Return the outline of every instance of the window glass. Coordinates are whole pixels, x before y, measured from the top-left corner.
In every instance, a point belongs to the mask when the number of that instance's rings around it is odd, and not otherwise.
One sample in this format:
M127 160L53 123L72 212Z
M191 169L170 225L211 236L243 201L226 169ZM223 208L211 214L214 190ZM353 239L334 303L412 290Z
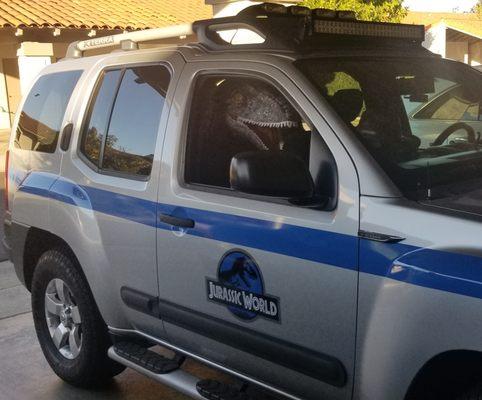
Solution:
M230 177L230 168L233 157L245 152L260 153L264 151L274 155L284 152L303 161L314 180L317 194L317 181L320 185L320 191L325 190L330 197L336 189L332 183L326 184L320 174L321 168L328 177L328 163L335 172L334 162L328 150L317 148L321 138L303 119L283 94L270 84L260 79L244 77L214 76L206 76L198 79L195 87L188 128L184 178L186 183L226 189L231 190ZM319 152L325 155L324 161Z
M126 69L116 98L108 130L102 164L102 169L134 175L148 176L151 170L160 120L170 77L168 70L164 67L157 65L152 66L144 66Z
M354 134L365 146L407 197L436 199L451 196L472 190L472 184L479 188L482 177L482 75L466 65L446 60L419 58L386 60L350 60L346 59L330 60L323 59L303 60L297 63L317 87L320 93L333 107ZM340 91L334 94L330 88L341 74L348 75L357 82L358 90L347 91L345 98L335 99ZM352 118L359 115L359 122L355 125Z
M89 121L82 136L81 151L91 162L98 166L102 142L106 132L119 80L121 74L121 70L114 70L105 72L96 90L95 99L91 106Z
M67 71L41 76L34 85L29 93L21 112L16 134L16 146L22 149L51 153L55 151L62 122L64 117L65 111L73 91L83 71Z
M435 78L434 83L435 89L431 96L427 96L427 101L420 103L413 116L414 119L429 119L453 121L475 121L482 120L479 111L482 104L479 98L474 98L470 91L466 89L461 85L444 79Z

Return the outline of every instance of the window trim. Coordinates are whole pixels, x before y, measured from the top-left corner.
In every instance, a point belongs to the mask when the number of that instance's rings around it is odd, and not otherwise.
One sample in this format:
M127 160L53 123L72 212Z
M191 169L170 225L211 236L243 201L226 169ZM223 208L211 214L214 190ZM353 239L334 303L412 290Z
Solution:
M155 61L153 62L137 62L106 66L98 71L95 84L92 91L90 93L89 100L84 110L76 147L76 153L80 160L97 174L145 182L149 181L152 175L152 167L150 174L145 176L117 171L112 171L101 168L93 163L81 150L82 140L84 136L86 125L90 120L92 109L97 97L98 91L102 85L103 79L106 72L120 70L120 74L115 91L115 95L111 104L108 118L107 129L109 128L118 93L126 70L130 68L149 66L161 66L166 69L170 76L165 99L167 99L173 77L173 72L170 64L164 61ZM105 149L105 144L107 136L107 131L103 138L99 154L99 166L103 159L103 153ZM159 134L160 125L159 124L155 145L156 148ZM161 112L163 112L164 106Z
M320 136L321 140L326 143L321 134L299 105L288 92L288 91L272 78L261 72L253 70L215 69L211 70L201 70L196 72L192 78L189 87L189 96L182 120L180 143L179 149L181 157L179 158L177 168L177 182L181 188L201 192L240 198L299 208L304 208L291 203L287 200L282 198L244 193L232 189L198 183L190 183L185 180L186 169L187 143L190 122L191 110L193 106L195 88L199 79L207 76L218 77L222 79L223 76L230 77L244 77L254 79L259 79L269 84L282 94L300 116L305 123L310 127L312 133L315 132ZM328 150L335 165L336 171L336 178L337 186L339 181L338 170L335 158L330 148L326 144L326 149ZM338 196L339 188L337 188L336 200L333 208L329 210L320 209L319 211L329 212L338 207Z

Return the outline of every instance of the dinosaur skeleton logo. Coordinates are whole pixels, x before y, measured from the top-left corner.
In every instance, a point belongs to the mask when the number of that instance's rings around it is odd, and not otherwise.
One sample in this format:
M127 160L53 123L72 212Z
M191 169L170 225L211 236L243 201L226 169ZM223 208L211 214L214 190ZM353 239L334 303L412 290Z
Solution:
M224 255L218 267L218 280L207 279L207 294L209 300L221 304L226 305L230 312L236 316L244 320L252 320L259 316L273 320L279 320L279 299L264 293L264 283L259 268L253 259L249 255L241 251L231 251Z

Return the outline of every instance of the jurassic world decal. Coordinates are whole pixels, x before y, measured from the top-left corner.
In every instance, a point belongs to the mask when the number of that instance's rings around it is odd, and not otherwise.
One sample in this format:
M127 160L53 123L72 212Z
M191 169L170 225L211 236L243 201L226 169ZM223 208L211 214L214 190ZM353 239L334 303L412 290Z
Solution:
M261 273L258 266L251 256L244 252L237 250L226 253L221 260L218 267L218 279L214 280L207 278L207 294L209 300L221 304L226 305L229 311L237 317L247 321L252 320L259 316L272 320L279 321L279 299L264 293L264 284Z

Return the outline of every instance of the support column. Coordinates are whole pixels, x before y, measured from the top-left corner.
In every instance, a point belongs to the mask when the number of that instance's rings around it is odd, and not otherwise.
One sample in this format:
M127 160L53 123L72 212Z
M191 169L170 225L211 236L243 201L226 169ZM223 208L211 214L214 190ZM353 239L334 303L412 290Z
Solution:
M54 54L53 51L53 43L23 42L17 52L20 81L20 87L22 96L25 95L32 82L42 69L46 66L51 64L51 60Z
M10 113L7 88L3 63L3 59L0 59L0 130L11 129L10 118Z

